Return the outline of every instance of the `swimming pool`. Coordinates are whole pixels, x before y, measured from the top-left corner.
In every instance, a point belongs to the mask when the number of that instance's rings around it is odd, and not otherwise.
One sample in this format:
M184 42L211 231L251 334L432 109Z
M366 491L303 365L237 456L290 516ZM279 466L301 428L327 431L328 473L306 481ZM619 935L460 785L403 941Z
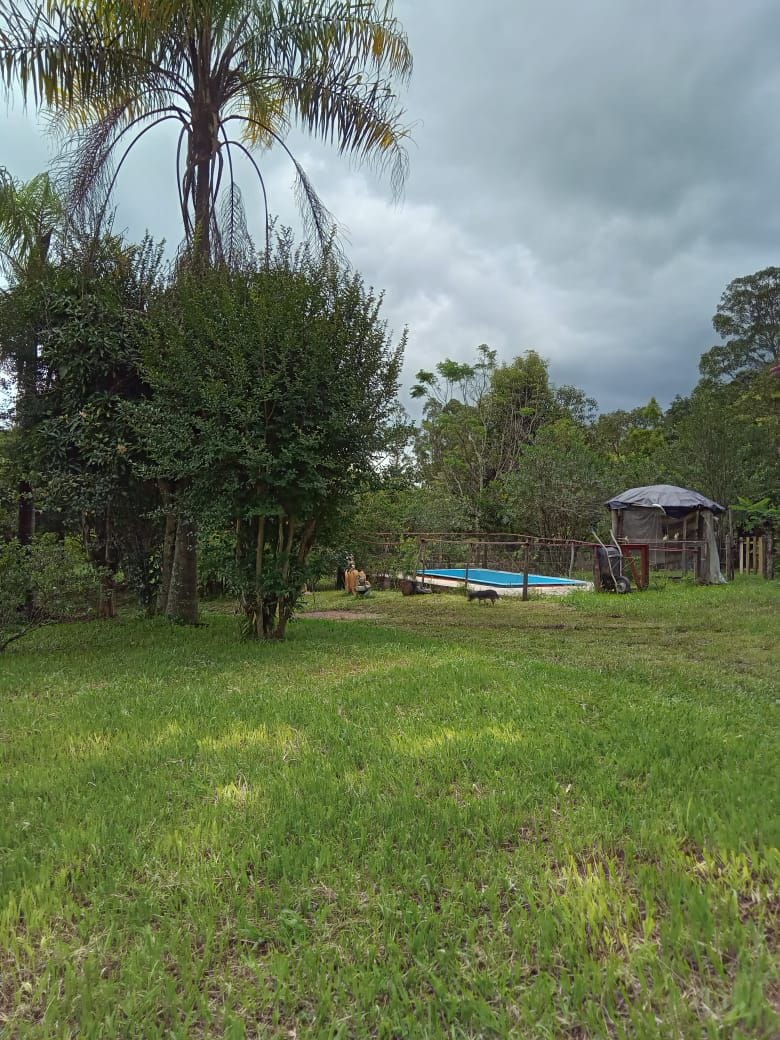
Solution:
M510 589L521 589L523 585L523 574L519 573L480 568L468 568L468 582L491 587ZM528 587L565 586L588 586L587 582L559 577L528 574ZM418 577L425 579L438 578L453 582L466 582L466 570L462 568L446 568L444 569L427 569L423 571L418 571Z

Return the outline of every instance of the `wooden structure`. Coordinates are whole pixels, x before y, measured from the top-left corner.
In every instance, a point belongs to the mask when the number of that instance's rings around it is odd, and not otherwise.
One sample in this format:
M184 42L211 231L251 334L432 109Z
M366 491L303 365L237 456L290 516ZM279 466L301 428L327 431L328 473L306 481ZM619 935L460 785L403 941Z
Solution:
M645 544L650 549L650 563L655 567L682 572L683 577L690 572L698 583L719 583L724 580L720 568L719 552L715 530L716 517L724 513L726 508L695 491L671 485L660 484L628 489L605 503L611 512L613 538L621 544Z
M740 574L755 574L765 578L771 577L772 566L771 565L772 549L770 537L764 534L738 538L737 549L738 568Z

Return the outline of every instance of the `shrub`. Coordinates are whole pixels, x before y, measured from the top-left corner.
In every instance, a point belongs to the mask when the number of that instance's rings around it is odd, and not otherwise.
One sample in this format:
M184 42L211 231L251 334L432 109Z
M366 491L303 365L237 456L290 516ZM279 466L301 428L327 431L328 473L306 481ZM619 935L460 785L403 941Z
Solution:
M8 645L34 629L48 624L94 616L94 604L99 582L97 572L87 561L77 543L72 540L61 541L52 535L43 535L26 547L14 539L0 547L0 652L4 651Z

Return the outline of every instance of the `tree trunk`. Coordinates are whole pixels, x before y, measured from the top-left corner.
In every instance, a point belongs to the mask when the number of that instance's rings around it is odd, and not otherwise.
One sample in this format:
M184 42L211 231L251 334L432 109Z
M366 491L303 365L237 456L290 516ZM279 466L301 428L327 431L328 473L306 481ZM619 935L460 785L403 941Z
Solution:
M278 638L278 616L277 612L281 607L284 597L281 595L277 597L262 598L262 629L264 638L269 639ZM280 568L280 575L284 575L283 555L285 542L284 533L285 516L281 515L277 517L276 548L276 561Z
M195 215L194 239L192 245L192 259L197 267L206 268L210 262L211 245L210 241L212 198L213 148L213 133L214 121L209 112L193 112L194 133L190 160L194 166L195 189L194 193ZM179 514L177 521L173 560L165 610L166 617L188 624L198 624L197 553L197 541L195 525ZM168 529L166 518L166 534Z
M289 603L289 597L285 596L280 599L278 621L272 637L277 640L282 640L285 638L287 625L292 613L292 609Z
M23 440L26 433L31 429L33 421L32 411L36 390L35 374L37 358L37 352L34 347L32 356L21 356L17 358L16 368L17 382L17 420L19 431ZM33 487L29 481L22 479L18 487L18 517L17 536L20 543L25 546L31 543L35 534L35 508Z
M160 581L156 603L156 613L165 614L167 610L172 570L173 566L177 524L176 514L172 510L172 496L170 483L166 481L159 481L159 488L165 512L165 527L161 565Z
M265 548L266 516L259 516L257 520L257 529L255 547L255 588L254 592L256 608L254 615L254 638L260 638L263 634L263 601L262 584Z
M101 579L99 599L99 609L98 614L101 619L114 619L116 616L116 605L114 579L109 575L104 575Z
M287 586L294 534L296 527L296 520L292 515L286 518L286 532L284 517L279 517L279 529L278 546L280 551L281 565L280 570L283 586ZM276 623L270 634L273 639L284 640L286 633L286 628L292 612L292 604L295 598L294 593L284 593L278 598Z
M197 568L197 539L195 525L190 519L180 514L177 524L173 562L166 611L167 618L183 623L194 625L198 623Z
M279 604L279 614L277 626L273 633L273 637L280 640L285 638L287 625L292 617L295 603L297 599L297 589L281 597ZM306 523L301 534L300 542L296 556L298 565L303 566L305 564L314 542L317 524L316 519L310 519ZM291 516L288 521L288 527L285 548L286 557L283 567L285 579L288 573L296 522Z
M101 580L99 603L99 616L104 619L114 619L116 614L114 569L111 558L111 538L112 534L110 505L107 506L104 529L104 541L103 564L105 572Z
M33 489L30 483L22 480L19 485L18 520L17 535L19 542L23 545L29 545L33 540L35 533L35 509Z

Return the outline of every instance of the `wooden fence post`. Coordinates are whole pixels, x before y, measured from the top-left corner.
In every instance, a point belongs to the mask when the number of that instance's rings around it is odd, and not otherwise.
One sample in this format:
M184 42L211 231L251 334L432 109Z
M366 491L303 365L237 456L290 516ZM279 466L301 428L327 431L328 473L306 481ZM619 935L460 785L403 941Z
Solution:
M765 577L770 580L774 579L775 575L775 563L774 542L773 533L769 530L766 535L766 570Z

